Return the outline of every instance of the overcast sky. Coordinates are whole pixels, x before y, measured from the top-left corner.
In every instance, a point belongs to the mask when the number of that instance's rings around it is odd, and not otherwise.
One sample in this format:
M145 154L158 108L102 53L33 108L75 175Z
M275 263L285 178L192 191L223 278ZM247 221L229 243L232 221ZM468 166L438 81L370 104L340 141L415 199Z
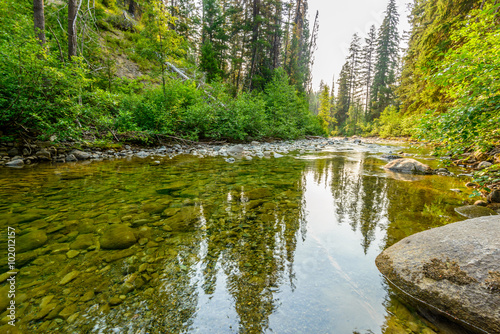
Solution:
M335 81L337 81L338 75L346 59L348 53L348 49L353 34L357 32L361 38L363 43L367 33L371 25L375 24L377 31L383 20L385 10L389 0L309 0L309 15L311 31L314 21L314 16L319 9L319 32L317 44L318 48L315 52L315 62L312 70L313 76L313 89L317 91L321 80L325 81L330 87L333 75L335 75ZM405 31L409 30L407 6L408 0L396 0L400 17L400 36Z

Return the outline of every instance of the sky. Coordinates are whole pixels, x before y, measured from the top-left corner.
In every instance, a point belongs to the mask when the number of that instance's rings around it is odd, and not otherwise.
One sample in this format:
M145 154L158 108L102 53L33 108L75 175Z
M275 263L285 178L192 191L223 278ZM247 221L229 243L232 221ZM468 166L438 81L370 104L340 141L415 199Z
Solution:
M353 34L357 32L363 42L370 27L373 23L378 30L384 18L384 12L387 6L389 0L309 0L309 17L311 31L314 21L314 16L319 9L319 31L317 43L317 48L314 54L315 60L312 71L313 77L313 89L318 91L321 80L331 86L333 75L336 81L348 54L348 50ZM400 23L399 30L401 36L404 31L409 31L407 4L410 0L396 0L397 5L400 16Z

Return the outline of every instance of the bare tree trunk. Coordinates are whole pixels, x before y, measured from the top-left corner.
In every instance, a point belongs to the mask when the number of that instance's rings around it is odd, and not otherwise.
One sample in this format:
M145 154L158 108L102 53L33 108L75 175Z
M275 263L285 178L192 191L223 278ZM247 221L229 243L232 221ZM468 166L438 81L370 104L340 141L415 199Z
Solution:
M78 0L68 0L68 58L71 60L72 57L77 55L77 44L76 23L76 18L78 10Z
M34 18L34 26L35 32L37 35L38 40L39 38L39 43L43 46L46 42L45 29L44 6L44 0L34 0L33 2Z
M136 8L137 6L134 0L130 0L128 8L128 11L131 16L135 18L136 12Z

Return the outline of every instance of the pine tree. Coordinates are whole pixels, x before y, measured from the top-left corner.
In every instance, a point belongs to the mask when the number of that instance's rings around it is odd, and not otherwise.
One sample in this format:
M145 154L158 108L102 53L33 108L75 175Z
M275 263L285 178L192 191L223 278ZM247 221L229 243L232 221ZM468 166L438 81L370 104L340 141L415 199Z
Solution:
M224 78L226 65L225 60L224 53L227 48L227 36L224 29L224 17L221 10L221 4L219 0L202 0L203 12L202 39L200 61L200 68L206 73L208 82L210 82L218 78Z
M349 49L349 55L347 59L349 63L350 72L348 81L349 89L349 93L347 107L348 111L350 107L355 100L358 96L360 67L361 48L360 43L360 38L356 32L353 36Z
M365 38L365 44L362 51L361 82L364 92L364 96L365 114L367 114L371 103L371 88L373 80L373 69L375 61L376 32L376 29L374 25L372 25L368 34L367 38Z
M385 12L385 17L379 31L377 40L376 59L374 76L371 95L372 97L371 120L378 118L383 110L393 102L394 96L394 90L392 86L396 80L396 71L399 59L399 39L398 28L399 16L396 5L395 0L389 0L388 6Z
M351 71L350 66L348 61L343 66L339 76L338 83L338 90L335 117L337 120L339 127L342 127L345 123L348 114L349 108L349 79Z

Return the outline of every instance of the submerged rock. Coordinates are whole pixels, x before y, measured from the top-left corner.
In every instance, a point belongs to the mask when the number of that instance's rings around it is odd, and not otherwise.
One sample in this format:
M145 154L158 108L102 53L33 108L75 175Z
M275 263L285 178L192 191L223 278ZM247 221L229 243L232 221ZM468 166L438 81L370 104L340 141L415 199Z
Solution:
M47 236L45 232L38 230L36 230L23 235L17 239L16 248L17 252L20 253L26 252L40 247L45 244L47 240Z
M165 224L169 226L172 231L186 231L193 230L196 223L198 222L200 213L199 208L195 207L183 207L176 214L169 218L165 220Z
M389 282L405 292L401 297L405 298L411 303L416 303L460 323L466 327L491 333L500 333L500 284L500 217L494 216L466 220L415 234L400 241L383 252L376 258L376 265Z
M252 190L247 193L246 192L246 196L250 201L264 198L273 196L270 190L266 188L258 188Z
M431 174L432 170L429 166L422 163L414 159L403 158L394 160L387 164L384 168L385 169L395 172L405 173L412 174Z
M136 238L131 228L125 225L117 224L119 225L112 226L102 235L99 241L102 249L122 249L127 248L131 246L136 243Z
M497 215L498 214L494 211L488 208L482 206L474 205L466 205L468 206L464 206L456 208L455 207L455 211L461 215L468 218L476 218L480 217L485 216Z

